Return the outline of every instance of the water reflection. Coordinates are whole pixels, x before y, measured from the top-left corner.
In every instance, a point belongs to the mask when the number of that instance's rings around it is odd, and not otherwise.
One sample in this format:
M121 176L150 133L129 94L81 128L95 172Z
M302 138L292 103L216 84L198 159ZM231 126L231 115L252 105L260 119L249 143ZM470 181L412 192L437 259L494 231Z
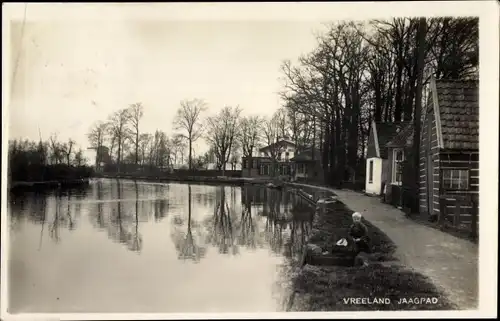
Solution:
M107 181L98 181L89 189L73 190L65 191L61 190L49 193L29 193L24 196L12 195L9 204L11 229L15 229L25 214L32 223L40 224L40 247L42 247L45 229L56 244L62 241L62 229L72 232L78 228L83 206L88 210L88 218L94 228L105 232L111 241L125 245L128 250L140 253L143 247L143 238L140 232L140 224L151 219L159 224L171 212L171 238L178 253L179 259L197 262L204 257L208 246L213 247L221 255L239 255L241 247L250 250L267 247L275 254L290 257L299 250L311 228L313 215L313 209L294 194L286 190L268 189L256 186L246 186L242 188L222 186L206 188L202 191L193 192L193 185L184 185L188 192L170 194L168 185L153 184L149 185L131 181L127 182L116 180L111 183ZM193 212L208 211L212 207L212 215L197 215L201 220L193 219Z
M111 203L108 224L105 224L109 238L116 242L123 244L131 251L139 252L142 248L142 238L139 232L138 206L139 198L137 182L134 185L135 194L134 207L130 206L132 204L127 204L128 201L120 201ZM116 189L116 196L117 200L122 200L123 194L123 185L118 179L116 182L117 191ZM130 208L136 209L131 212L126 210ZM127 209L123 208L127 205Z
M181 216L175 216L173 219L173 231L171 234L176 249L178 254L178 258L182 260L191 260L198 263L205 255L206 251L206 247L202 245L199 245L200 241L199 239L200 235L199 225L192 221L192 186L188 184L188 211L187 224L184 221ZM197 233L193 234L193 224ZM183 226L186 225L186 232L183 231Z
M286 264L298 256L312 225L314 209L287 190L275 190L257 186L236 187L177 184L156 184L114 180L98 180L85 189L13 195L9 199L10 235L15 235L11 243L12 271L21 271L13 283L14 295L37 312L62 303L45 300L44 293L55 287L56 297L66 296L75 307L95 307L96 296L112 297L126 286L132 289L127 297L119 296L119 301L127 301L127 307L141 312L143 299L153 306L155 312L165 312L165 302L171 302L170 311L177 309L179 304L195 310L203 299L217 305L231 299L231 306L251 307L251 311L272 309L268 304L269 297L255 299L270 292L271 283L276 282L279 264ZM43 280L56 278L56 272L63 271L78 271L79 278L67 278L60 286ZM206 289L204 294L193 294L195 283ZM242 290L232 289L240 281L248 282ZM88 291L80 296L75 287L83 287ZM196 307L187 306L190 300L196 301ZM102 305L100 311L111 309ZM191 285L186 279L197 280ZM60 305L58 311L68 307ZM117 302L114 307L124 307ZM223 285L225 290L216 290ZM173 297L179 297L175 304ZM180 273L187 277L179 278Z

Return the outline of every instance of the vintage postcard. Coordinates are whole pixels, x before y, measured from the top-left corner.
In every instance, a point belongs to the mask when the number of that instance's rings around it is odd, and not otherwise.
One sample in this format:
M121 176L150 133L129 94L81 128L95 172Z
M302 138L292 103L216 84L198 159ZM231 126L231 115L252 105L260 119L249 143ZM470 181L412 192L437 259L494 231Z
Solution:
M1 320L99 319L268 318L393 318L496 317L498 220L499 7L496 1L448 1L444 2L252 3L114 3L4 4L2 14L2 167Z

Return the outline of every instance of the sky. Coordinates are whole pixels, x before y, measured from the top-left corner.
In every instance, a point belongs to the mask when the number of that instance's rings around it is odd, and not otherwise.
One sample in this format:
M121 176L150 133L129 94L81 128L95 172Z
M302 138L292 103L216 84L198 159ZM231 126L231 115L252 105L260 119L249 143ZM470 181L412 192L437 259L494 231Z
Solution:
M145 110L140 129L144 132L153 132L157 129L173 134L172 122L175 112L183 99L202 98L209 106L208 113L214 113L226 105L242 107L244 114L270 115L281 105L277 92L282 89L280 66L284 59L294 60L313 49L316 43L315 32L323 28L322 22L294 21L176 21L155 20L105 21L101 19L93 21L27 21L22 32L22 22L12 22L11 27L11 64L15 66L17 54L19 57L9 112L9 138L39 139L39 129L43 140L55 132L60 140L74 139L83 150L88 147L86 133L95 121L104 120L113 112L136 102L142 102ZM200 140L198 147L205 150L207 146Z

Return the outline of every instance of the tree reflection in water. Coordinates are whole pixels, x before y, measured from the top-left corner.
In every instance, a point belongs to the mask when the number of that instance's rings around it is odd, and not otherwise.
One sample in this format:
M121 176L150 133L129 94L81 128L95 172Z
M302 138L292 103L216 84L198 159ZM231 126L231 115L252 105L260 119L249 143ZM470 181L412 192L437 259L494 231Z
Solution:
M238 246L245 246L251 249L255 249L257 246L256 238L257 236L257 225L255 221L252 216L252 199L250 195L251 190L249 189L242 190L242 212L240 225L241 227L240 232L238 238Z
M169 211L169 204L168 199L165 199L162 193L164 188L168 188L168 186L164 186L156 185L154 188L155 195L154 208L154 217L156 222L158 222L165 218Z
M241 189L241 201L236 199L238 188L219 186L213 192L193 193L192 186L188 185L188 213L184 216L173 217L172 231L171 236L175 244L179 259L198 262L205 256L208 245L217 248L218 252L227 255L238 255L242 249L252 250L263 247L270 248L272 253L291 257L300 251L311 228L314 210L299 197L286 190L276 190L255 186L246 186ZM154 215L155 222L161 221L169 213L169 200L165 197L163 186L158 185L153 188L148 189L139 183L129 184L115 180L112 185L98 180L95 185L96 199L94 210L89 211L89 219L94 227L106 231L110 240L123 244L131 251L138 252L142 251L143 241L139 229L139 222ZM55 242L61 242L61 227L73 230L77 228L80 206L79 194L64 193L60 191L53 197L46 196L25 198L24 203L13 204L14 207L22 207L24 211L15 210L18 220L24 216L41 224L40 233L40 248L42 244L43 235L48 233ZM204 229L192 218L197 206L213 208L213 215L203 221ZM123 200L125 187L128 194L133 186L135 190L135 200ZM145 193L155 193L155 201L141 201ZM55 200L55 206L51 203Z
M213 217L207 220L208 234L207 242L219 248L219 253L226 254L230 254L234 255L239 254L238 243L236 245L233 222L235 218L234 204L232 204L232 208L229 207L226 197L226 187L221 186L216 188L216 198Z
M116 180L117 190L116 202L107 203L110 205L108 220L105 219L104 205L102 201L102 196L100 186L97 187L98 199L97 210L94 219L95 224L93 225L106 230L109 238L114 241L125 245L131 251L139 253L142 248L142 237L139 232L139 223L138 214L139 203L138 187L136 183L135 188L136 193L135 204L135 212L133 216L127 215L123 209L123 202L122 198L123 186L119 180Z
M139 188L137 183L135 180L134 185L136 197L135 200L135 228L133 229L132 236L132 242L130 243L129 244L128 248L132 251L140 252L142 248L142 237L139 233L139 221L138 217L139 213Z
M60 216L61 198L61 194L59 191L56 193L55 200L56 198L55 205L55 210L53 219L50 225L49 226L49 234L52 239L57 243L59 243L60 239L59 232L59 226L61 222L64 222L64 217Z
M183 219L180 217L173 217L173 230L171 234L173 240L178 254L178 258L182 260L191 260L195 262L199 262L201 258L205 257L206 251L206 247L198 245L195 240L192 229L193 225L195 225L192 219L192 194L191 185L188 185L188 209L187 230L186 234L182 232L181 228L184 223Z
M42 246L44 230L46 221L46 208L47 206L45 197L42 197L38 199L38 208L36 212L40 214L41 220L41 230L40 234L38 251L40 251Z
M96 214L94 222L95 222L94 226L96 226L101 229L104 229L106 226L103 215L104 213L103 209L104 209L103 197L102 182L103 181L100 181L96 182L97 201L97 205ZM92 214L91 217L93 216Z
M314 209L299 197L285 189L279 190L265 189L263 192L263 198L261 214L266 217L264 232L265 241L270 245L271 251L276 254L291 257L298 254L301 250L305 242L305 238L312 226L312 221L314 213Z

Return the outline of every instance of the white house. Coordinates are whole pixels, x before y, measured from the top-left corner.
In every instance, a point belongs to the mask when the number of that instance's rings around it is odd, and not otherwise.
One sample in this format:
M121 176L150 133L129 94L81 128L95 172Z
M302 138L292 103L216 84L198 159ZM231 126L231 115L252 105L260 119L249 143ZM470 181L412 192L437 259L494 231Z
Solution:
M386 145L398 132L403 127L408 124L406 122L390 123L378 122L372 121L370 134L368 139L366 159L366 172L365 193L375 195L381 195L383 192L383 187L386 182L385 181L386 173L389 169L388 157Z
M261 157L271 157L272 153L276 154L278 161L287 161L294 157L296 148L295 144L291 141L285 138L280 140L279 141L268 146L263 147L259 151Z

